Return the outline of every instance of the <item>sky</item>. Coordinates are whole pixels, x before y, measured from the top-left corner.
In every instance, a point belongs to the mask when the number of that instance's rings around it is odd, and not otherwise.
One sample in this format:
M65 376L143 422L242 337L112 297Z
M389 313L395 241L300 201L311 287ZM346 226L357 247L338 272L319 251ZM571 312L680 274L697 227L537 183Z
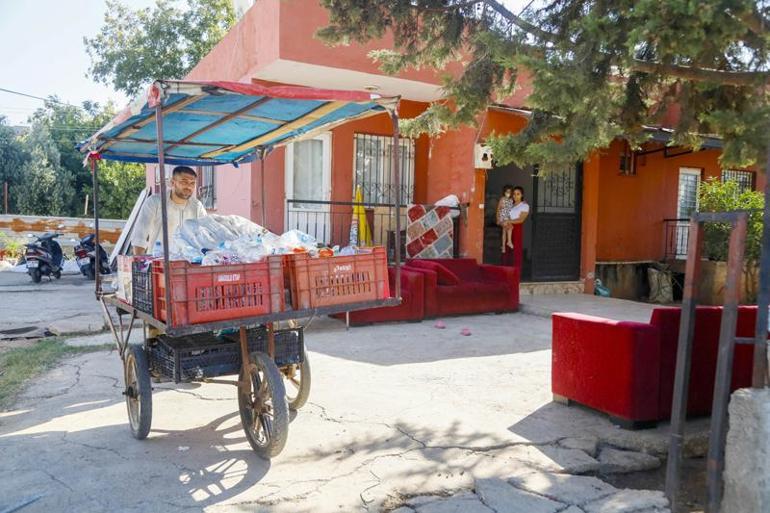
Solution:
M113 99L120 108L129 101L124 94L116 92L110 87L95 83L85 76L89 66L89 59L83 44L83 36L94 36L101 27L106 6L105 0L0 0L0 88L8 89L42 97L57 95L62 101L77 105L86 99L101 102ZM5 115L11 125L26 124L27 117L37 108L43 105L42 101L26 98L0 91L0 115ZM152 4L154 0L124 0L133 7L144 7Z
M114 91L111 87L96 83L86 76L90 61L83 44L83 36L93 37L102 25L106 4L105 0L0 0L0 82L0 87L40 97L55 95L63 102L79 105L86 99L103 103L112 98L118 107L124 106L129 100L124 94ZM24 125L32 112L43 105L42 101L24 97L0 91L0 115L5 115L10 125ZM153 4L154 0L123 0L133 8L142 8ZM504 4L515 11L528 3L524 0L503 0Z

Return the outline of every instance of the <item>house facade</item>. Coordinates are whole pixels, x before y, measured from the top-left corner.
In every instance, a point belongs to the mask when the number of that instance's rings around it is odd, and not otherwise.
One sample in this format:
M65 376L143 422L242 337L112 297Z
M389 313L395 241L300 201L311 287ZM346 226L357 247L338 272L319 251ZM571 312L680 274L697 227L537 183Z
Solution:
M632 153L621 139L565 171L540 179L536 169L520 169L513 165L478 169L473 152L489 133L516 133L528 124L527 84L523 82L513 97L487 110L476 127L464 127L433 137L401 138L398 144L403 183L399 191L394 188L391 156L395 146L390 118L385 114L342 125L316 138L275 150L263 162L201 170L199 195L211 212L245 216L277 232L297 227L330 244L346 244L355 192L360 189L375 243L393 243L392 212L387 205L397 197L404 203L431 204L450 194L457 196L464 209L456 228L459 255L488 263L500 263L500 230L494 223L494 212L503 184L522 185L532 209L529 220L524 224L522 275L524 282L565 282L592 293L597 268L678 257L686 246L686 228L682 222L696 206L697 183L708 178L735 179L745 187L762 188L764 178L751 170L726 170L720 169L718 141L697 152L665 147L668 131L649 127L653 139L640 151ZM367 55L370 50L391 46L388 38L371 44L328 47L313 35L329 21L326 12L315 0L257 0L226 36L185 78L191 80L222 80L360 90L403 97L398 111L401 118L415 117L441 96L440 75L434 70L408 70L396 76L385 76ZM148 183L159 183L160 172L149 166Z

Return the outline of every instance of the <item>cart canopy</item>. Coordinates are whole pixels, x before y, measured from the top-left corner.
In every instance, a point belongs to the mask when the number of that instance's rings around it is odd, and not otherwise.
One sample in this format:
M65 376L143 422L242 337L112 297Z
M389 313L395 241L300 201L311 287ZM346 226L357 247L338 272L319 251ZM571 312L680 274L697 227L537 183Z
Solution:
M367 92L331 90L286 86L267 87L254 84L213 81L156 81L145 94L137 98L108 124L77 147L83 153L94 153L105 159L131 162L158 163L158 141L155 117L156 107L160 104L163 114L162 140L165 163L177 165L203 165L236 164L255 160L278 146L309 137L348 121L382 113L396 108L398 97L380 97Z

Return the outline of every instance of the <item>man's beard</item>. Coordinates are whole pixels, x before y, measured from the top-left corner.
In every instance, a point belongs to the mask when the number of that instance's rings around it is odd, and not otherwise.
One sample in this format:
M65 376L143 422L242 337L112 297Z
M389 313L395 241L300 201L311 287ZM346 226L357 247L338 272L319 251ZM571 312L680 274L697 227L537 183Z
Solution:
M192 193L187 193L184 191L180 189L174 189L174 193L177 197L185 200L189 199L192 195Z

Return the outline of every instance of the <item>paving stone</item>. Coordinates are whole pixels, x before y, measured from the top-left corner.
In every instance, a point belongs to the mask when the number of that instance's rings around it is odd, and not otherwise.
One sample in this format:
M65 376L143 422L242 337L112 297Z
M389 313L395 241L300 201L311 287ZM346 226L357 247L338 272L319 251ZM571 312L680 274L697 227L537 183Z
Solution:
M490 479L477 479L475 483L475 491L485 505L491 508L497 513L556 513L566 505L541 496L515 488L502 479Z
M418 508L429 503L439 501L448 497L440 495L421 495L419 496L412 497L406 500L406 505L414 508ZM475 499L476 497L474 493L466 491L452 495L452 497L458 499Z
M459 497L453 496L430 502L422 506L417 508L417 513L494 513L494 511L483 504L477 496L464 495Z
M566 504L581 505L614 494L619 490L595 477L585 476L577 476L561 474L538 472L531 472L511 477L508 482L518 488L535 493Z
M554 462L560 467L562 472L572 474L582 474L592 472L596 472L599 468L599 462L581 450L550 446L539 448L545 456Z
M668 501L662 492L658 491L637 490L625 489L612 495L587 504L584 508L586 513L671 513L668 505Z
M596 457L598 442L598 438L592 436L588 437L575 437L565 438L559 441L559 446L569 449L577 449L585 452L592 457Z
M628 473L655 469L660 467L661 463L660 459L651 455L639 452L621 450L610 448L603 448L599 454L600 470L603 473Z
M576 506L573 505L562 511L559 513L585 513L582 509Z
M415 513L415 510L411 508L406 506L402 506L390 512L391 513Z

